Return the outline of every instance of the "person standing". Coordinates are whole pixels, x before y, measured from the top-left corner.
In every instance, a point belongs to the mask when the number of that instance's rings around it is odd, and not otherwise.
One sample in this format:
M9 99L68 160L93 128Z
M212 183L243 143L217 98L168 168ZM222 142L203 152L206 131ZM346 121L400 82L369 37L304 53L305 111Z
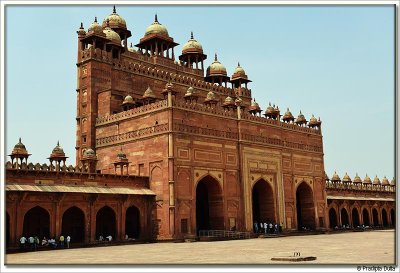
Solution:
M22 236L20 239L20 246L21 250L25 250L26 242L27 240L25 236Z
M42 245L43 246L47 246L48 245L48 241L46 237L45 236L42 240L41 246Z
M254 224L254 229L255 233L258 233L258 224L256 221Z
M36 251L40 243L38 236L35 236L34 239L34 250Z
M31 235L28 239L30 246L31 251L34 247L34 239Z
M61 235L59 239L60 243L60 247L63 248L64 248L64 241L65 239L63 235Z
M68 249L70 245L70 243L71 237L68 235L66 239L67 247Z

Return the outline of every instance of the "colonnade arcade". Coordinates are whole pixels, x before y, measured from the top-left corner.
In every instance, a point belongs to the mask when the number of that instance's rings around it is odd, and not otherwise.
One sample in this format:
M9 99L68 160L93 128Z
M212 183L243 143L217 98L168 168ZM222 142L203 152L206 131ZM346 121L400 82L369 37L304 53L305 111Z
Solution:
M196 230L220 230L224 229L224 207L223 192L217 180L208 174L207 176L198 181L196 188ZM252 190L252 215L253 223L262 223L267 222L278 223L277 206L276 194L271 184L264 179L260 179L254 183ZM296 202L297 224L297 228L301 229L305 227L309 229L316 229L315 216L315 207L313 199L313 192L311 188L307 183L303 182L296 189Z
M360 201L338 200L328 200L328 206L329 228L333 229L340 228L344 226L352 228L356 228L362 225L375 228L395 227L395 208L394 202L376 201Z
M110 199L104 202L98 202L90 198L89 203L69 202L63 206L57 204L46 202L32 202L18 209L17 207L10 204L7 205L6 220L6 240L7 246L13 246L18 244L20 236L38 236L40 240L44 237L58 239L59 235L71 236L71 243L92 243L99 239L100 235L104 237L111 235L114 240L124 240L126 235L131 239L148 239L151 233L148 214L151 209L146 203L140 200L126 200L122 203L115 202Z

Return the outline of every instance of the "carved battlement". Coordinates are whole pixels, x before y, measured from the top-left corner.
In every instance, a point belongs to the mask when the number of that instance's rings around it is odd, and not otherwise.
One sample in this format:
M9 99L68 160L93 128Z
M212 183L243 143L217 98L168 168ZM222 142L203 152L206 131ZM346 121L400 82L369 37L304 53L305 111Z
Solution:
M150 77L154 77L160 80L169 81L176 84L181 84L194 87L198 91L202 91L206 93L212 91L219 95L231 96L235 94L235 90L227 87L221 86L204 81L202 72L196 72L192 69L181 66L168 59L163 59L159 57L151 57L144 55L130 52L129 56L133 58L125 58L117 59L112 57L111 53L97 48L90 47L81 51L81 62L85 62L91 59L100 61L112 64L114 68L123 70L124 71L138 74ZM251 99L251 89L247 89L241 88L241 96L247 98ZM172 70L175 72L171 72L153 67L156 64L164 65L168 70ZM200 74L194 77L189 75L183 75L179 72L184 72L188 74Z
M174 107L190 110L206 113L217 115L224 117L232 118L236 119L238 118L236 109L231 110L227 110L223 109L219 104L214 107L210 107L200 103L187 103L183 101L179 100L175 100L173 103ZM262 123L275 126L278 126L292 130L309 133L312 134L316 134L321 135L321 131L317 129L307 127L303 127L296 124L290 123L286 123L279 120L276 120L263 117L257 116L252 115L244 111L242 111L241 115L241 119L256 122Z
M35 164L31 163L27 164L25 163L17 165L18 164L13 164L9 161L5 163L5 168L7 172L6 180L12 176L18 176L18 172L23 172L24 176L41 177L46 177L46 179L52 178L56 178L62 176L67 176L70 178L74 178L82 180L106 180L107 182L114 182L118 180L118 182L128 182L129 185L134 186L143 186L148 187L148 177L144 176L128 175L113 174L95 173L90 173L88 168L81 165L79 166L73 166L71 165L62 167L58 169L53 165L42 164L38 163ZM62 180L55 180L55 182L59 182ZM136 184L130 184L134 182ZM116 180L112 181L110 179Z
M358 192L362 191L371 192L386 192L395 193L396 189L395 185L377 185L360 183L354 184L356 183L349 183L337 182L327 181L325 185L326 190L341 191L354 191Z
M224 117L232 118L236 119L237 117L236 109L232 110L226 110L221 107L218 105L214 107L210 107L204 104L198 103L187 103L184 101L178 100L173 101L173 106L179 108L187 110L191 110L206 113L217 115Z
M127 111L124 111L119 113L97 118L96 121L96 126L102 125L119 121L137 116L150 112L153 112L157 110L163 109L167 107L167 100L162 100L157 102L156 102L146 105L134 108Z
M101 147L118 144L121 143L138 139L146 137L153 135L156 135L161 133L168 132L168 124L159 124L161 125L157 125L132 131L125 133L120 134L96 139L96 147Z

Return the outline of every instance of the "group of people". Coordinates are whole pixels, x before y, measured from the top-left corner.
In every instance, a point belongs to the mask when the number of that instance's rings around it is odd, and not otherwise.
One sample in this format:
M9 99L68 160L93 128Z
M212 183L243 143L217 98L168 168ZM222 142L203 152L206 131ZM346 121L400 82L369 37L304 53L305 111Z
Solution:
M20 248L21 250L25 250L29 249L33 251L36 251L39 247L40 246L44 247L48 246L54 248L54 250L58 246L61 248L65 248L65 244L66 245L68 249L70 246L71 238L69 235L65 237L61 234L58 241L53 237L48 239L45 237L40 241L38 236L30 236L28 237L22 236L19 241L20 243Z
M347 225L337 226L337 224L334 228L334 230L339 230L352 229L355 227L348 225L350 224L345 224ZM359 225L355 228L357 229L361 229L363 230L372 228L370 226L366 225L362 224L364 225Z
M254 232L257 233L273 234L277 234L280 232L281 226L276 223L275 223L268 221L269 222L264 222L257 223L259 222L254 222Z
M104 237L101 235L100 234L98 241L112 241L112 236L111 235Z

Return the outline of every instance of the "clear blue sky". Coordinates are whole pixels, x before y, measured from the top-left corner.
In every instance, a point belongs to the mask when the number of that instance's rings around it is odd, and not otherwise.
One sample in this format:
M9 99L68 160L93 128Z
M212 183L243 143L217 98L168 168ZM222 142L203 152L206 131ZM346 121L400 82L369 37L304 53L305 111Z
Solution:
M366 173L372 178L377 174L381 179L385 174L390 180L394 174L394 6L183 6L139 6L117 5L117 11L125 20L133 35L128 42L137 43L153 20L156 12L160 23L166 26L170 35L180 44L175 51L179 56L183 44L187 41L192 30L208 56L205 65L210 65L215 51L231 76L239 60L252 82L249 86L256 100L264 110L270 101L278 105L283 112L288 106L296 117L301 109L308 120L312 114L321 117L322 123L326 173L331 177L335 169L342 178L346 170L352 179L357 171L363 179ZM82 21L86 30L96 15L100 22L112 12L112 5L92 6L34 6L6 6L6 45L5 127L6 153L9 154L20 136L31 154L31 162L48 163L47 159L58 140L69 158L68 164L75 164L76 94L77 29Z

